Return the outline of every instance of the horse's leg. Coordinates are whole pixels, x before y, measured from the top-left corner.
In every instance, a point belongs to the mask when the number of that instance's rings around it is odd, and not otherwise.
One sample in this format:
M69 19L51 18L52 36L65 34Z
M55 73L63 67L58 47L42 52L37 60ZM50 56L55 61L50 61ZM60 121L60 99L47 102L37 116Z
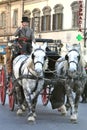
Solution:
M42 90L44 86L44 81L42 80L38 80L37 88L33 93L33 95L32 100L37 98L40 93Z
M27 107L27 105L24 94L23 89L21 86L21 93L22 99L22 103L21 107L23 111L25 111Z
M82 95L81 93L82 101L80 102L85 103L87 102L87 83L86 83L83 90Z
M87 104L87 83L85 87L85 93L84 91L85 95L86 102Z
M27 101L28 113L28 121L35 121L35 119L33 107L32 102L32 97L31 99L32 95L31 92L26 89L28 88L23 87L25 97L26 103Z
M33 112L33 116L36 117L36 112L35 112L37 101L38 97L36 97L36 98L32 100L32 105L33 109L32 107Z
M22 86L17 86L15 87L17 99L18 106L17 115L22 115L23 113L22 105L23 103L24 97L22 96L21 87Z
M65 105L67 110L69 110L70 106L69 99L67 95L66 96L66 104Z
M76 121L77 120L77 116L75 112L74 97L73 98L72 88L69 88L71 87L67 84L65 85L66 91L66 93L68 97L71 109L70 115L71 114L70 120L72 121Z
M31 94L33 95L30 94L29 100L30 98L29 109L30 107L29 114L28 121L32 121L30 120L34 121L36 117L36 115L35 111L37 102L38 96L42 90L43 88L43 84L44 84L43 80L39 80L37 86L36 90Z
M78 82L76 90L75 94L76 92L75 101L75 110L77 114L78 112L78 105L80 101L80 97L83 91L84 87L83 83L82 82Z

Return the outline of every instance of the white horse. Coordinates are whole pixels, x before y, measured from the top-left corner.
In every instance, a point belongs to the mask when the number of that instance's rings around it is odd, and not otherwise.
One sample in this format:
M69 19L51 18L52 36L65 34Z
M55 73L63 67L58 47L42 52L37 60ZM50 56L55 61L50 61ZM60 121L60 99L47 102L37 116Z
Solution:
M17 112L17 114L21 114L23 111L22 105L23 101L22 97L20 93L20 87L23 90L24 96L27 103L28 111L29 109L28 114L28 121L35 121L35 108L37 100L39 94L43 88L44 81L43 78L43 70L45 63L46 56L46 52L45 50L47 46L47 45L45 42L44 44L40 46L41 45L36 44L32 44L33 48L33 50L31 54L29 55L20 55L16 57L13 61L13 73L16 80L18 84L18 87L16 83L16 86L17 96L18 98L19 108Z
M60 80L63 80L63 77L65 81L64 84L65 88L67 97L68 97L71 110L70 108L70 116L71 114L70 119L71 121L75 121L75 122L77 121L78 107L79 102L81 94L84 88L85 82L86 84L86 79L85 77L86 73L82 62L83 58L82 60L81 48L80 44L75 44L71 45L66 45L67 53L65 57L58 59L58 61L56 63L56 67L57 75ZM73 93L74 91L74 95Z

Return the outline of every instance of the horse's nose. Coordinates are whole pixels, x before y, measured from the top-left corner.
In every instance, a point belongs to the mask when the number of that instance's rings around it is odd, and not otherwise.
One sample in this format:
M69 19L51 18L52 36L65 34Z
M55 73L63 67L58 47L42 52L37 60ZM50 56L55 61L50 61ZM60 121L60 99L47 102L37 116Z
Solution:
M74 64L70 64L69 71L72 73L76 72L77 68L76 64L72 63Z
M35 70L38 75L42 72L42 64L38 63L35 65Z
M74 73L76 72L76 69L75 68L71 68L70 67L69 72Z
M36 72L39 76L42 71L42 69L35 69Z

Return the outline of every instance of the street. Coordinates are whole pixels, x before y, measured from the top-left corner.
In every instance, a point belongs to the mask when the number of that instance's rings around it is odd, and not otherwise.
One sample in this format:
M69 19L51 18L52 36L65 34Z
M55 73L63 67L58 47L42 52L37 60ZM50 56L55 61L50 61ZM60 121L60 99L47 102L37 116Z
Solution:
M28 123L27 119L27 115L26 113L22 116L18 116L16 115L16 111L14 110L13 112L9 110L8 102L6 100L6 103L3 107L0 103L0 130L86 130L87 128L87 104L84 104L80 103L79 110L78 123L76 124L71 123L69 119L69 114L68 112L67 116L61 116L59 112L56 110L52 110L49 102L47 106L43 106L41 101L41 97L39 97L39 98L36 110L37 115L36 122L32 123Z

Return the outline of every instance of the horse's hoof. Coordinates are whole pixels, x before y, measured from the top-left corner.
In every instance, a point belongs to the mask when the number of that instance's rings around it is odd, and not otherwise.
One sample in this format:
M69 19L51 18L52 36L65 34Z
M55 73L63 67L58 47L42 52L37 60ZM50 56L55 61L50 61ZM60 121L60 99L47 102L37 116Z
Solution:
M37 116L36 113L33 113L33 115L36 119Z
M62 105L59 109L58 107L58 111L62 112L61 113L61 115L66 115L67 113L67 111L65 105Z
M23 105L21 106L23 111L27 110L26 109L25 105L21 104Z
M70 107L70 106L67 102L65 105L66 107L67 112L68 111Z
M35 122L35 117L33 116L29 116L28 119L29 122Z
M72 114L70 118L71 122L76 123L77 123L77 114L73 114L73 116Z
M23 114L23 110L22 109L18 109L17 111L17 115L22 115Z

